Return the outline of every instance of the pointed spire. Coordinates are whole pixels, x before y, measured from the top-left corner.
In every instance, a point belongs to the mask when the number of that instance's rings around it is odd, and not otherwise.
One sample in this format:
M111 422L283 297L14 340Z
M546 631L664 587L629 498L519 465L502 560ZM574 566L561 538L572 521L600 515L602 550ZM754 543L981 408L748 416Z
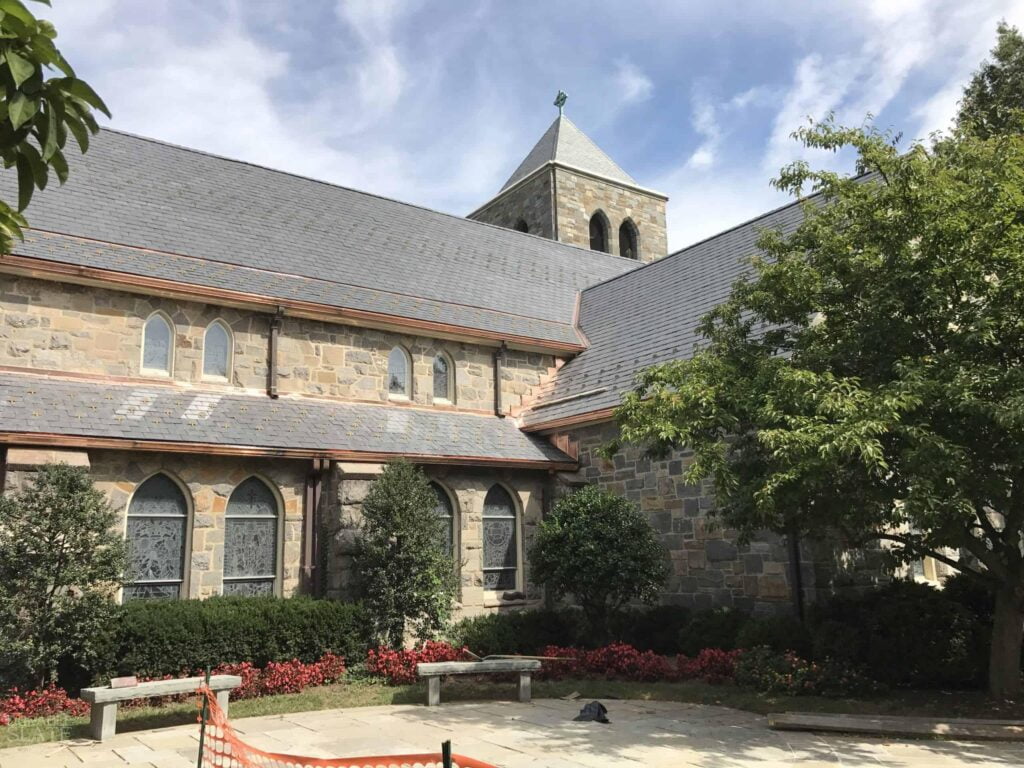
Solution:
M561 112L565 102L565 93L560 91L555 103L559 108L559 115L503 186L502 191L525 178L542 166L551 161L631 186L637 186L637 182L623 170L568 118Z

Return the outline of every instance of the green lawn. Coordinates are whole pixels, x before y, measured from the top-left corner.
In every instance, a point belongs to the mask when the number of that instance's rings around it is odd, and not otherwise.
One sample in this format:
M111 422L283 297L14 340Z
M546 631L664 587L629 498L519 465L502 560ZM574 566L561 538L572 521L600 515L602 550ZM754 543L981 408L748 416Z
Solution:
M903 691L866 699L830 699L808 696L794 697L765 695L728 685L715 686L696 682L670 683L640 683L592 680L534 681L532 694L537 698L558 698L576 692L582 700L601 699L614 711L614 699L660 700L719 705L761 713L788 711L1024 719L1024 702L995 703L979 692ZM354 680L333 685L310 689L302 693L268 697L231 703L230 715L235 718L327 709L395 704L424 703L426 696L425 684L391 687L374 682ZM17 721L8 727L0 727L0 748L71 738L88 738L87 718L59 717ZM118 732L182 725L196 721L197 711L193 702L166 706L124 709L118 714ZM512 683L489 683L459 679L445 682L442 701L513 699L515 687Z

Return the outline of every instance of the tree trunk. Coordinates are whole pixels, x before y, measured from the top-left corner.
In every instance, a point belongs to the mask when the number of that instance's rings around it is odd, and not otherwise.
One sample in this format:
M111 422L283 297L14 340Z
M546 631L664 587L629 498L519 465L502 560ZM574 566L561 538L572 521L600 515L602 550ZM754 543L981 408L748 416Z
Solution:
M1021 692L1021 654L1024 637L1024 602L1018 590L1012 586L1000 588L996 593L989 671L989 691L992 696L1002 698L1017 698Z

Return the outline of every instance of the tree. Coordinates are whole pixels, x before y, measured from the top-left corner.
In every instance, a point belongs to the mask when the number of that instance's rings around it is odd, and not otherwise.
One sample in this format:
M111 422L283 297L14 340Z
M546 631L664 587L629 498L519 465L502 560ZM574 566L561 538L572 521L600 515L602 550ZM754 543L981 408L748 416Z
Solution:
M1024 124L1024 39L1017 28L1002 22L997 27L997 44L992 50L992 61L984 61L965 89L956 120L958 129L981 138L1020 131Z
M116 608L113 600L126 564L126 548L122 537L115 529L119 519L102 494L94 488L87 471L61 464L42 467L25 490L0 497L0 683L39 685L55 680L58 663L73 653L78 664L87 667L100 651L100 642Z
M94 108L110 116L106 105L87 83L78 77L53 43L58 33L50 22L36 18L20 0L0 0L0 153L5 169L16 168L18 182L18 201L16 209L0 200L0 252L9 253L15 238L23 239L22 229L27 223L21 212L27 207L36 188L43 190L47 185L51 168L62 185L70 173L64 153L69 132L83 153L88 150L90 134L96 134L99 129L93 115ZM50 0L34 0L48 5ZM54 77L47 77L48 73L60 74Z
M453 558L445 553L443 524L437 513L437 497L423 472L409 463L400 461L387 465L382 473L373 483L362 505L363 526L355 561L366 604L377 639L392 647L402 647L407 627L419 637L427 638L443 628L451 614L456 584Z
M559 499L551 513L540 525L529 555L532 576L556 597L573 596L582 608L592 629L607 637L609 618L612 612L633 601L653 602L668 576L665 552L648 522L632 502L592 485L575 491Z
M658 450L685 445L695 452L688 479L714 478L724 520L747 535L759 529L817 534L838 532L855 544L884 540L905 561L930 556L978 579L993 591L996 603L989 681L992 694L1015 695L1021 690L1020 664L1024 597L1024 272L1024 136L994 134L986 138L962 132L929 147L918 143L902 154L888 137L871 128L843 129L828 121L796 132L806 146L833 151L852 146L858 156L858 177L811 169L802 161L784 168L775 184L790 193L815 192L819 197L804 201L804 222L790 235L763 231L749 277L736 283L729 299L704 317L699 326L705 341L691 359L672 362L644 371L618 411L623 439Z

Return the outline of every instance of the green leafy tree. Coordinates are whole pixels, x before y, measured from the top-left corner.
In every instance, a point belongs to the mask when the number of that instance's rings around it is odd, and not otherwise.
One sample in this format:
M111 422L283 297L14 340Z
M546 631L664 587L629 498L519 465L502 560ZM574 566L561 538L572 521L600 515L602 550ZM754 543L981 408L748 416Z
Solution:
M802 161L784 168L775 184L797 196L810 189L821 197L804 202L805 221L790 235L763 231L750 277L735 284L730 298L701 320L704 341L691 359L667 363L644 371L618 411L623 439L658 450L685 445L695 452L688 479L714 478L724 521L748 535L761 528L817 534L838 532L855 544L885 540L905 561L930 556L977 578L994 592L996 605L990 663L990 690L998 695L1019 693L1024 591L1024 301L1024 135L979 136L961 133L930 147L918 143L901 153L887 136L870 128L844 129L829 121L799 130L796 136L812 149L857 151L860 178L811 169Z
M997 27L997 43L992 52L992 59L983 63L965 88L956 121L959 130L983 138L1020 131L1024 124L1024 38L1017 28L1002 22Z
M586 486L559 499L551 513L540 525L529 555L532 577L556 597L572 596L582 608L592 629L604 637L608 635L609 617L613 612L634 601L653 602L668 576L666 554L651 526L634 504L619 496L602 490L596 486Z
M23 237L22 229L27 223L21 212L27 207L36 188L46 188L52 170L61 185L68 179L69 169L64 153L70 133L83 153L89 148L89 136L99 130L93 115L94 108L110 116L106 105L87 83L79 78L54 44L57 33L51 22L39 19L19 0L0 0L0 158L7 169L16 169L18 181L18 200L16 208L0 200L0 252L9 253L14 239ZM34 0L48 5L50 0Z
M407 628L420 638L428 638L442 629L450 619L456 586L454 560L445 551L443 523L437 514L437 498L423 472L407 462L396 462L386 466L383 472L372 484L362 506L363 517L362 532L355 562L373 629L379 641L396 648L402 646Z
M55 679L59 662L74 654L77 664L87 668L95 661L117 605L113 600L127 561L123 538L115 529L119 519L83 469L61 464L42 467L25 490L0 497L0 684L44 684Z

